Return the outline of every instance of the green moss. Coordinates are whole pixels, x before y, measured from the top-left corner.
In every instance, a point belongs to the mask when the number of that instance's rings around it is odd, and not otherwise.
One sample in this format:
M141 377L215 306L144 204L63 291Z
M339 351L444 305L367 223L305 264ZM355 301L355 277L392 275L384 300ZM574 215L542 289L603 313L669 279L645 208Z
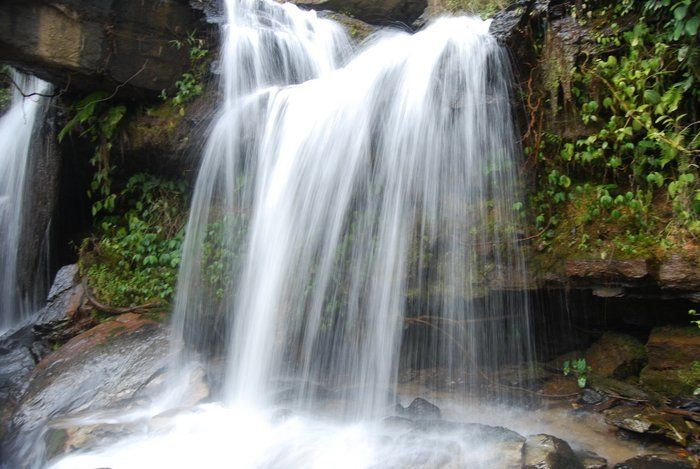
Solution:
M683 368L677 369L661 370L653 369L648 366L643 369L640 377L640 381L644 387L664 396L670 397L685 396L691 396L696 389L700 388L700 362L695 361Z
M455 13L465 13L478 16L485 18L493 17L498 11L502 10L513 3L509 0L436 0L437 11L443 10Z
M49 460L63 453L68 437L67 430L52 428L47 431L45 438L46 450L46 459Z

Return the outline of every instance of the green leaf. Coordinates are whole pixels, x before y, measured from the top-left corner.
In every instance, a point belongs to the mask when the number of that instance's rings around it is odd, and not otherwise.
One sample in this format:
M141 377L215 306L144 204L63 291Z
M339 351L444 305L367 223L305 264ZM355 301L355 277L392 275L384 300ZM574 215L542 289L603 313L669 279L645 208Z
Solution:
M695 16L691 18L685 23L685 29L686 35L693 37L697 35L699 24L700 26L700 17L696 16Z
M652 89L648 89L644 91L644 101L650 104L655 105L660 102L661 98L661 95L656 91Z

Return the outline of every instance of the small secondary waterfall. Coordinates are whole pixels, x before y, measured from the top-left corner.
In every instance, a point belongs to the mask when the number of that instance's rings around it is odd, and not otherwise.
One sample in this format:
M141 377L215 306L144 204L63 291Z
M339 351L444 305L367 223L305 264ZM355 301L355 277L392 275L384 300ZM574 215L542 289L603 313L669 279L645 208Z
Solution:
M37 120L41 118L45 99L38 96L24 97L20 91L15 88L11 105L8 111L0 117L0 288L2 292L0 296L0 332L12 327L16 324L33 309L31 292L22 291L18 281L21 260L18 255L21 250L23 227L27 224L26 204L27 192L33 189L26 187L29 177L28 170L31 156L33 132ZM48 84L36 78L13 72L13 80L27 96L36 93L46 93L49 88Z
M271 404L277 392L294 398L299 406L313 405L319 392L331 389L345 404L340 412L351 418L379 415L389 407L399 365L444 367L455 384L473 392L484 382L485 371L530 358L528 307L524 294L498 292L498 286L511 282L523 286L523 258L517 247L518 155L509 103L507 56L488 33L488 22L470 18L442 18L415 35L394 31L380 32L352 61L347 61L350 45L337 25L291 5L265 1L229 1L222 69L224 102L208 143L193 199L176 302L175 338L193 348L223 348L226 354L224 400L262 407Z

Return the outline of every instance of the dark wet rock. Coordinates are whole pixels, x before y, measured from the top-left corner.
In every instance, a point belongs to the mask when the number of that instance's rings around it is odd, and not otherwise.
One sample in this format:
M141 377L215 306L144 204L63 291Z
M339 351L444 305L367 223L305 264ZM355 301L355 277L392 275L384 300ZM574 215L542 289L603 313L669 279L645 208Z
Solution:
M50 352L50 348L42 341L38 341L30 326L28 326L0 339L0 423L0 443L7 435L8 428L6 424L9 420L16 404L27 389L28 383L27 377L35 367L40 358Z
M217 109L216 101L219 97L216 83L207 82L202 95L185 105L185 112L181 114L178 108L167 102L141 111L133 116L126 122L122 133L118 134L118 145L124 160L121 167L130 173L146 171L156 174L189 179L193 178L199 163L199 159L205 139L200 137L206 134Z
M9 420L15 405L17 404L29 385L28 377L39 361L51 352L52 345L73 335L74 318L82 300L82 291L77 274L77 265L69 265L60 269L49 293L46 306L38 313L33 322L0 338L0 407L2 411L0 415L0 441L2 441L7 429L6 425Z
M601 393L591 389L586 388L582 392L580 399L581 403L589 405L595 405L600 403L607 399L607 396Z
M359 43L363 41L371 34L377 30L377 27L376 27L358 19L341 13L329 11L319 11L319 17L328 18L341 24L346 30L348 34L355 42Z
M31 373L28 389L16 408L11 420L12 439L3 446L3 455L11 456L13 460L35 462L32 458L37 455L41 429L46 425L75 413L114 408L125 408L131 405L144 405L152 394L158 391L157 386L149 386L152 382L162 375L169 349L167 331L162 325L129 312L105 322L73 338L59 349L43 359Z
M575 378L571 376L556 376L545 382L541 388L541 393L548 396L567 396L571 395L573 396L581 392L581 390Z
M520 387L530 387L557 375L546 369L546 365L539 363L525 363L518 366L504 366L497 372L495 377L498 382L507 386Z
M192 9L187 0L169 0L157 1L125 0L118 2L97 2L86 0L6 0L0 3L0 59L53 83L60 87L69 87L70 91L89 91L97 89L114 89L117 85L126 83L119 92L138 95L144 92L153 95L164 89L170 89L189 65L187 48L173 48L169 41L184 39L188 33L201 27L202 12Z
M700 329L694 326L681 327L677 326L666 326L653 329L646 344L648 363L640 375L640 381L644 387L662 395L670 397L685 396L691 396L700 381Z
M58 202L60 172L64 158L59 148L56 135L59 128L58 110L46 100L40 114L38 123L34 126L30 152L33 157L28 160L26 170L27 178L24 189L22 224L17 256L21 261L18 266L18 287L23 297L35 296L38 291L42 297L50 285L46 285L45 274L49 255L52 248L51 236L54 232L52 219L55 219L55 212ZM33 298L38 301L44 298Z
M441 412L439 408L425 399L418 397L411 402L409 406L404 409L403 416L414 419L424 419L422 420L439 419L441 416Z
M80 279L78 265L73 264L62 267L57 273L53 284L47 297L47 303L39 312L33 326L36 332L45 336L52 335L55 342L60 341L61 337L56 335L74 319L82 303L84 292Z
M615 465L613 469L692 469L697 467L691 460L670 454L654 454L652 455L645 455L637 456Z
M599 375L619 379L624 379L628 377L637 376L646 362L646 351L644 345L636 339L628 335L611 332L607 332L586 351L584 356L589 367Z
M594 452L586 450L582 450L575 453L581 464L584 469L608 469L608 463L606 459L600 456Z
M639 434L656 435L665 437L683 446L687 444L691 435L691 430L683 418L677 415L659 412L651 408L645 408L629 406L621 406L605 411L605 421L609 424L625 430Z
M533 435L528 436L522 450L522 465L523 469L579 469L583 467L582 465L567 442L553 436L544 434Z
M638 387L632 384L612 378L608 378L600 376L592 372L587 377L587 386L588 386L598 392L615 397L620 396L642 402L653 400L653 397Z
M509 6L496 14L493 19L490 26L489 31L499 42L509 46L515 45L517 39L526 35L528 23L532 20L532 15L536 2L532 0L522 0L513 3Z
M395 428L407 429L415 427L415 422L412 420L404 417L396 416L391 416L383 419L382 421L386 427Z
M471 464L480 467L509 468L521 468L521 456L525 439L522 435L503 427L497 427L474 423L453 422L440 420L423 420L413 422L413 429L402 436L399 440L400 447L422 447L437 448L443 450L422 455L422 462L418 466L414 465L415 458L400 465L390 467L452 467L448 462L458 461L462 458L461 463L471 466L463 460L467 460L474 455L461 454L464 448L473 448L476 441L481 450L480 459ZM438 459L445 460L439 465L435 454L442 456ZM407 425L403 420L400 425ZM468 449L467 454L474 451Z
M337 12L345 13L353 17L358 18L369 23L378 23L399 22L410 24L420 16L428 6L427 0L290 0L301 7L319 10L331 10Z

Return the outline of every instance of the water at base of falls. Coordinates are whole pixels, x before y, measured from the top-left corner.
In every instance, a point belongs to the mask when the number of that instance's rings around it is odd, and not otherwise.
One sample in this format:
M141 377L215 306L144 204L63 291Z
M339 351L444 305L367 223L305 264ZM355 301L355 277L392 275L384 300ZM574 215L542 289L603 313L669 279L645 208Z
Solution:
M25 204L29 191L34 189L26 186L30 176L29 171L34 129L37 120L41 118L45 99L37 95L28 97L21 95L46 94L50 85L36 78L25 76L13 71L12 78L20 89L14 89L11 105L7 112L0 117L0 293L0 334L15 326L34 310L35 300L33 292L24 291L19 283L19 272L24 260L19 257L24 229L31 221L31 214L27 214Z
M223 104L209 138L195 189L184 248L173 322L173 384L197 357L219 364L208 369L209 375L224 375L212 395L222 403L201 405L166 420L164 425L148 423L135 435L107 447L59 461L55 467L222 467L432 467L443 464L473 467L499 467L493 463L507 448L509 435L489 436L489 431L403 427L401 421L383 421L394 409L399 368L441 367L460 396L473 396L491 384L483 378L500 367L525 363L531 358L527 297L507 289L525 287L523 257L518 247L518 151L509 103L507 56L488 33L488 23L475 18L444 18L413 35L395 31L380 31L352 60L349 39L336 24L290 5L258 0L229 0L224 50L221 62ZM490 388L495 403L500 389Z

